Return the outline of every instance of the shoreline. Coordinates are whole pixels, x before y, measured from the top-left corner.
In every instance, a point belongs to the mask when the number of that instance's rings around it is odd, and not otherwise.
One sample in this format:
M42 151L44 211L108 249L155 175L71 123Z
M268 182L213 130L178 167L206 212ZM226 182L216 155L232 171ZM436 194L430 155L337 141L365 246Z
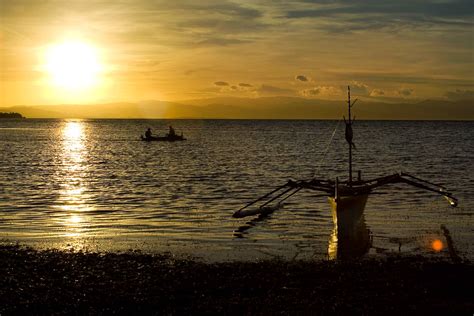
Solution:
M337 314L374 314L473 313L474 305L470 291L474 282L474 265L468 261L456 262L413 256L408 257L392 256L385 259L366 259L345 262L331 261L299 261L265 260L253 262L238 262L206 263L188 259L177 258L170 254L146 254L136 251L115 253L69 252L54 250L40 250L18 245L0 245L0 314L94 314L111 313L180 314L187 313L266 314L322 313Z

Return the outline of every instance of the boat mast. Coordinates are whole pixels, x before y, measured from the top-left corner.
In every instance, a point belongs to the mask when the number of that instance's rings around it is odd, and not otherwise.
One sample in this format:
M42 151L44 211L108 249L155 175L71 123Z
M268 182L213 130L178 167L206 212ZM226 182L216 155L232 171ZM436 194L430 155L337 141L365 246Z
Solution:
M350 90L350 86L348 86L348 122L346 122L346 140L348 141L349 151L349 186L352 182L352 136L353 136L351 123L352 125L351 116L351 109Z

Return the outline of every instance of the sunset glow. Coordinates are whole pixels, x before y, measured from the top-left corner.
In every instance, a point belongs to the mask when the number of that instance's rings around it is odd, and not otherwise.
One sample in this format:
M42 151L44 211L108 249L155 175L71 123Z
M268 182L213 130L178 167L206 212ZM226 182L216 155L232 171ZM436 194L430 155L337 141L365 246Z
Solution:
M201 2L149 0L125 1L29 1L27 6L20 1L2 0L0 12L0 107L39 106L35 111L23 110L26 117L106 118L213 118L334 119L342 116L329 101L337 102L346 99L346 87L350 84L354 97L374 107L361 107L360 117L366 119L429 119L472 120L474 115L471 104L474 97L472 33L472 5L465 0L427 1L293 1L286 3L275 1L209 1ZM109 109L98 114L85 110L72 114L69 109L47 106L132 103L126 110ZM220 105L206 111L195 107ZM297 113L294 104L305 105ZM169 106L159 102L173 102Z
M102 66L100 63L96 49L90 45L79 41L70 41L52 45L48 47L45 53L45 59L44 70L49 75L50 83L58 88L69 90L84 90L98 84L100 79L100 75L102 71Z
M115 0L0 0L0 315L140 314L293 314L312 315L473 314L472 285L474 277L474 233L472 220L474 181L474 0Z

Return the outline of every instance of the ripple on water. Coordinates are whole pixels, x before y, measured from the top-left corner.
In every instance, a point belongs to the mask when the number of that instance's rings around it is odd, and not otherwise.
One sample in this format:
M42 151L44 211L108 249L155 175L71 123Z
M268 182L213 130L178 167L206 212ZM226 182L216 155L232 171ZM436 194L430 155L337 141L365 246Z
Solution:
M284 208L265 218L231 219L232 213L246 203L290 179L307 178L314 174L323 178L345 177L347 160L343 128L338 130L326 156L323 155L336 122L332 121L254 121L146 120L22 120L0 122L0 231L7 239L62 248L76 245L92 249L117 250L140 247L147 251L168 251L187 252L207 258L251 259L278 256L288 258L326 258L334 240L334 227L327 199L312 193L301 193L286 202ZM370 178L403 170L445 185L459 196L460 208L451 210L440 197L401 185L384 189L385 194L371 196L366 206L364 236L370 236L372 243L370 254L404 251L412 253L433 254L428 242L435 238L446 240L440 225L449 228L455 246L461 255L474 259L473 204L474 176L471 164L474 153L474 124L469 122L393 122L361 121L354 127L357 149L354 154L354 170L363 170L363 178ZM163 134L169 124L184 132L189 141L178 143L145 143L137 140L147 126ZM443 249L439 255L447 255Z

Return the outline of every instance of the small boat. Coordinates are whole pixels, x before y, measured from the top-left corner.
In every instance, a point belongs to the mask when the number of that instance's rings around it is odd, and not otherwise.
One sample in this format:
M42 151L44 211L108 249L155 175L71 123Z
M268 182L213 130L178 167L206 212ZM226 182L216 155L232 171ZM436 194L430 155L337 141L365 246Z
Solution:
M349 159L348 172L348 179L344 181L327 179L321 179L315 178L303 180L290 180L286 183L242 207L233 214L234 219L268 212L268 207L276 203L275 211L286 200L303 189L323 192L323 196L327 196L332 208L334 223L340 228L353 226L358 223L363 215L363 211L368 198L370 194L377 194L372 192L379 187L391 184L402 183L439 194L445 197L452 207L456 207L458 202L456 198L442 186L403 172L366 180L362 179L360 170L358 173L357 179L353 179L352 164L352 147L354 149L352 124L354 119L351 118L351 109L354 105L357 99L352 103L350 97L350 87L348 87L348 120L344 116L345 128L345 137L348 144ZM247 209L251 207L256 206L256 209Z
M165 141L169 142L182 141L186 140L182 134L180 135L168 135L160 137L161 136L152 136L147 138L142 135L140 136L142 141L148 141L146 142L155 141Z

